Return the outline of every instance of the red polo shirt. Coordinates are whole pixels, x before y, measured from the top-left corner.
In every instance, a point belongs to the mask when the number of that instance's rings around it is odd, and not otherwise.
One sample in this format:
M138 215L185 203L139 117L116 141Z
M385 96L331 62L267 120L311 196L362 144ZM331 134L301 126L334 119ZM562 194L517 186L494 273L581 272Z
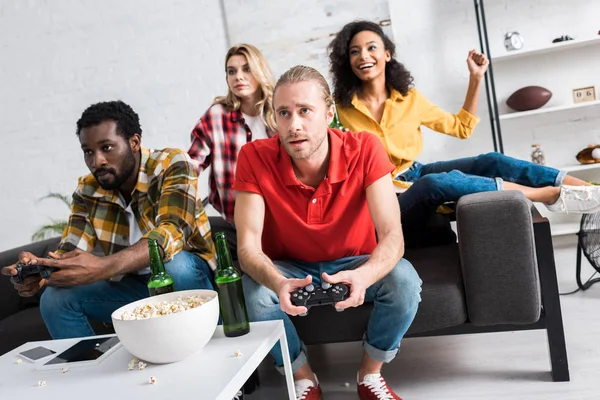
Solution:
M294 259L308 262L331 261L346 257L371 254L376 245L375 229L368 209L365 188L394 169L378 137L369 133L352 133L329 129L330 159L328 174L316 189L305 185L296 179L290 157L281 144L278 135L268 139L251 142L243 146L239 154L234 187L235 191L246 191L262 195L265 202L265 217L262 238L262 250L273 260Z

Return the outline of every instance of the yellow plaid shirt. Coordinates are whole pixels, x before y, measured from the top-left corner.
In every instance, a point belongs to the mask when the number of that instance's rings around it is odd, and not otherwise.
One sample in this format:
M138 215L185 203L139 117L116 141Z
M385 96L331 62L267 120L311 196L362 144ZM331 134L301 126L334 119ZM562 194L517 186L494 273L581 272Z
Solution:
M208 262L213 271L216 267L215 249L211 237L210 226L198 192L198 173L187 153L178 149L150 150L142 147L140 167L137 184L132 194L131 207L143 238L154 239L164 248L166 262L182 250L195 253ZM104 190L90 173L79 179L78 187L73 195L72 212L58 248L59 253L78 249L91 252L98 242L105 255L111 255L134 244L129 242L129 224L126 212L127 205L117 190Z

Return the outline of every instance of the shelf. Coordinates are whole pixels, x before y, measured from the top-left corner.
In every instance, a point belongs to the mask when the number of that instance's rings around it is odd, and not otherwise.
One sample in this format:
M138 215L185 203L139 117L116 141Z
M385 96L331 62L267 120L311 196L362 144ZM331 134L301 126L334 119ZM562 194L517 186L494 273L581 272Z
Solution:
M589 170L600 169L600 163L594 163L592 164L578 164L566 166L561 168L556 168L567 172L572 172Z
M539 109L528 111L514 112L500 115L499 118L501 120L508 120L533 116L550 113L554 113L564 111L575 109L579 109L592 108L600 105L600 100L595 100L593 101L585 102L576 104L572 104L550 107L545 108L543 107Z
M575 234L579 232L580 228L580 223L556 223L554 224L550 223L551 233L552 236L561 236Z
M532 56L535 56L560 51L564 51L593 45L600 44L600 36L592 38L584 39L576 39L569 41L554 43L544 47L528 50L515 50L495 57L491 60L495 63Z

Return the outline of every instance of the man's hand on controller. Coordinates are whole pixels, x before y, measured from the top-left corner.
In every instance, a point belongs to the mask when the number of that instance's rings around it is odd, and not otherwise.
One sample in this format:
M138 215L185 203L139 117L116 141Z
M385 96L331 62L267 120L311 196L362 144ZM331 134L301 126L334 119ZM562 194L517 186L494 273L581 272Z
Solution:
M40 275L33 275L24 279L22 282L18 283L12 282L14 287L18 292L19 295L23 297L32 297L45 285L45 279L42 279ZM40 259L31 253L27 252L20 252L18 258L20 264L37 264ZM11 277L17 275L16 263L12 265L2 268L1 273L3 275Z
M351 290L347 299L335 304L335 309L342 310L352 307L358 307L364 303L366 291L371 285L369 276L367 276L367 270L359 267L358 269L352 270L341 271L333 275L329 275L323 272L322 276L323 280L331 284L342 283L348 285Z
M90 253L77 249L60 255L50 252L51 259L38 259L38 264L49 267L56 267L61 270L53 272L47 281L50 286L68 287L87 284L99 281L103 279L109 279L105 276L107 271L103 263L104 258L96 256Z
M295 291L296 289L303 288L312 283L312 277L310 275L303 279L296 279L290 278L286 279L281 282L277 291L277 294L279 298L281 310L290 315L294 316L307 313L308 309L302 306L300 307L293 305L291 301L291 293Z

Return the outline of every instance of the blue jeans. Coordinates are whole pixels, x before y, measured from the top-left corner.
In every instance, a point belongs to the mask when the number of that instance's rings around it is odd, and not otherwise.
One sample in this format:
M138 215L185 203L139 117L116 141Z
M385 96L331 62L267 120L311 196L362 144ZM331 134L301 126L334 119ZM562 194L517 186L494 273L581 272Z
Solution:
M420 295L422 282L412 265L406 260L402 258L389 274L367 289L364 302L374 302L374 308L369 320L363 344L365 350L373 359L383 362L390 362L397 354L400 342L415 317L421 299ZM251 321L283 320L294 373L307 361L306 351L288 315L281 310L277 294L269 289L259 284L247 275L243 275L244 289L249 317ZM334 274L340 271L356 269L367 261L370 256L348 257L333 261L313 263L298 261L275 261L274 263L285 277L302 279L312 274L314 285L320 285L322 273ZM274 358L276 367L282 372L283 359L279 342L270 352Z
M416 162L406 171L395 179L414 183L410 188L398 196L404 229L418 229L438 207L446 202L456 201L462 196L475 193L499 190L503 190L503 181L511 182L530 187L560 186L566 174L565 172L552 168L513 158L495 152L472 157L426 164Z
M41 297L40 308L43 319L53 339L59 339L90 336L96 335L87 319L103 322L111 322L111 314L123 305L148 297L147 281L150 275L127 274L119 281L101 281L90 284L65 288L53 287L47 287ZM180 251L170 262L165 264L166 271L173 279L176 290L207 289L213 289L213 273L208 263L196 254L184 251Z

